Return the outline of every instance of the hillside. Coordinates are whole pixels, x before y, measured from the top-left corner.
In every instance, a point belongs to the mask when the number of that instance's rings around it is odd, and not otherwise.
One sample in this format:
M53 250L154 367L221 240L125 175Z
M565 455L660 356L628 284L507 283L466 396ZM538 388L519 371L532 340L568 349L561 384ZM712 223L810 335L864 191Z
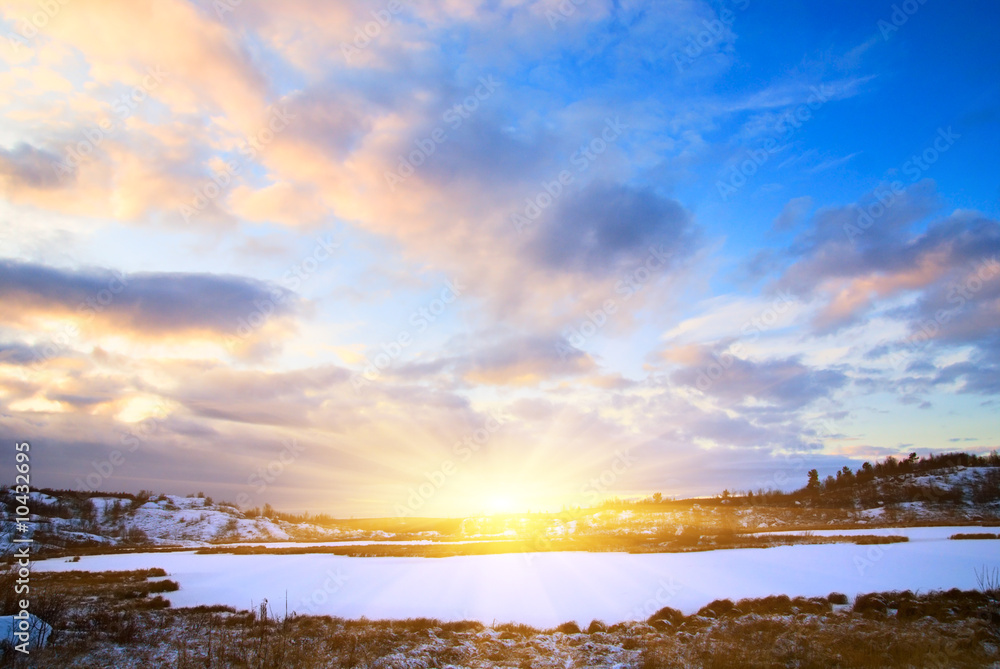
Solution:
M157 496L96 493L92 496L63 491L31 492L31 530L37 551L49 548L90 547L166 546L197 547L226 542L287 541L312 541L387 538L385 533L344 530L259 516L253 517L230 504L213 502L211 498L190 496L164 495ZM0 502L5 512L0 531L0 541L8 545L15 529L11 512L14 508L14 497L8 490L0 491Z
M133 546L198 548L223 543L256 542L377 541L518 541L529 550L550 550L574 540L589 550L656 550L718 546L720 537L766 531L933 525L996 524L1000 519L1000 461L995 454L986 457L952 454L928 458L866 463L855 472L846 468L822 482L814 470L803 488L793 492L761 491L685 500L665 500L659 495L636 501L613 500L593 508L569 508L557 513L514 514L454 519L395 518L352 520L282 514L270 508L245 510L201 496L74 492L48 490L31 492L31 528L37 551L94 548L126 549ZM9 490L1 489L0 505L5 511L0 531L0 541L8 545L15 528L10 519L17 500Z

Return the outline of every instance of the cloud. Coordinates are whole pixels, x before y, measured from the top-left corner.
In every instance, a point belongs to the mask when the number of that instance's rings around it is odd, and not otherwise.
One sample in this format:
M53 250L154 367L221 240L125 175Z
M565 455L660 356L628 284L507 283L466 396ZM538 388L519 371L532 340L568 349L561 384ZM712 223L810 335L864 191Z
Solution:
M794 260L775 283L776 287L784 289L804 298L819 299L824 305L812 323L817 333L832 333L864 320L878 302L910 292L936 291L954 276L984 258L1000 253L1000 223L969 212L957 212L931 223L924 232L914 232L914 226L934 210L936 202L931 182L923 182L906 190L890 191L888 185L849 207L822 210L814 216L811 226L797 237L790 250Z
M713 397L730 406L743 405L745 409L762 402L766 407L789 411L800 409L820 398L828 397L847 383L848 379L844 372L828 369L815 369L805 365L795 358L770 359L759 362L740 358L725 350L711 350L706 347L694 350L689 347L685 352L684 360L688 365L670 375L673 381Z
M900 376L882 368L877 381L867 378L863 385L890 383L908 396L904 401L930 407L921 395L932 390L932 385L954 385L957 391L991 395L1000 392L996 379L1000 364L1000 339L996 334L996 314L1000 304L1000 222L976 212L959 210L937 218L929 218L939 205L932 181L923 181L903 190L897 185L883 185L851 206L819 210L786 252L792 260L771 287L791 292L806 301L814 312L810 334L824 336L839 333L850 327L863 327L874 318L904 334L885 337L862 353L862 359L886 362L911 376ZM958 361L953 352L965 349Z
M45 349L41 346L34 346L16 342L7 342L5 343L0 343L0 364L19 366L25 366L43 358Z
M596 367L589 355L570 347L562 338L531 336L502 342L476 352L458 365L459 372L465 380L475 384L482 383L493 385L534 385L554 377L574 376L590 372Z
M194 416L232 422L258 425L310 427L319 421L318 413L336 389L343 390L350 376L347 370L333 366L281 372L268 372L236 370L217 365L203 365L189 364L169 369L171 373L186 378L185 382L172 391L165 392L168 398L187 408Z
M9 259L0 261L0 296L7 308L7 318L15 322L42 315L71 318L84 324L101 323L118 333L155 337L202 334L240 336L242 327L251 336L257 322L282 321L294 315L299 306L299 300L291 291L265 282L237 276L187 273L143 273L123 274L103 269L85 270L67 270Z
M808 168L807 172L813 174L832 169L846 163L861 153L860 151L858 152L854 152L846 156L831 158L809 168Z
M854 156L850 140L796 152L791 113L816 113L809 136L846 124L865 101L831 117L820 105L873 91L873 80L832 45L817 58L759 43L744 3L728 3L735 19L720 21L721 6L701 1L413 0L391 15L363 0L261 2L73 0L22 48L0 39L0 91L7 138L0 152L0 213L12 260L1 260L0 397L4 435L36 434L53 445L38 468L70 486L159 403L156 430L112 482L131 489L207 483L230 498L288 437L309 447L300 468L266 500L369 513L453 456L452 445L482 426L485 407L512 406L514 417L443 495L478 494L488 481L532 478L568 497L609 464L609 451L630 444L642 458L620 491L643 493L663 483L698 494L745 483L746 471L773 480L779 453L806 453L794 468L801 484L809 464L841 461L818 451L875 453L915 434L868 446L872 423L856 423L859 402L883 421L899 403L873 396L889 388L914 407L955 393L1000 393L1000 343L996 334L1000 280L970 279L981 256L997 248L997 222L974 212L946 212L930 180L899 190L884 184L848 206L822 207L817 194L833 192L817 176ZM737 213L698 185L766 138L780 136L792 173L754 193L775 231L793 238L786 248L746 249L768 221L751 214L726 241L718 237ZM371 342L387 341L420 293L445 280L463 285L461 297L421 340L358 392L350 382ZM340 222L355 252L307 287L311 303L262 279L306 242L304 227ZM77 265L82 260L112 268L119 252L148 257L155 242L158 267L181 261L188 272L117 273ZM572 177L523 231L511 221L565 172ZM746 252L752 282L712 273L735 252ZM9 0L0 12L13 25L38 11L38 0ZM53 167L73 151L85 155L63 180ZM826 409L823 421L853 426L863 437L847 436L811 416ZM731 69L763 57L758 78ZM274 109L290 118L281 131L267 125ZM409 161L414 172L398 182L386 177ZM242 276L213 274L221 261L244 272ZM772 204L779 188L803 196ZM605 147L581 166L581 150ZM189 219L178 208L200 202ZM775 278L759 295L756 279Z
M534 258L544 267L554 270L606 275L637 265L648 255L652 246L665 255L682 256L693 248L695 227L691 216L677 201L660 196L648 188L636 188L622 184L594 183L578 193L566 196L558 205L553 214L537 224L538 231L529 244Z
M264 80L227 26L207 13L202 13L192 4L178 0L165 0L154 5L140 5L122 0L81 0L64 10L59 18L50 22L45 31L47 37L78 49L90 63L90 75L97 81L139 84L150 67L161 67L168 78L157 92L158 98L180 114L203 110L223 113L246 133L253 129L253 119L263 107ZM31 1L13 0L10 12L27 14L38 9ZM145 34L145 39L133 39L136 34ZM149 25L157 25L157 31L148 31Z
M951 384L961 380L960 392L972 393L986 395L995 395L1000 394L1000 357L997 353L1000 349L1000 338L995 338L990 349L985 352L978 352L973 355L971 360L952 364L943 367L934 379L935 383L944 384Z
M806 214L813 206L813 199L808 196L802 196L791 200L787 202L782 211L774 220L772 224L773 231L784 232L790 230L800 223Z
M11 151L0 147L0 177L6 181L5 190L27 187L42 190L56 188L63 184L63 180L57 168L61 160L55 154L39 149L24 142Z
M400 366L393 374L399 379L418 380L441 374L449 374L454 382L500 386L537 386L545 382L581 376L594 372L598 366L591 356L573 347L563 337L547 335L506 335L496 332L483 332L473 336L456 338L446 346L450 349L461 349L460 353L420 362L411 362Z

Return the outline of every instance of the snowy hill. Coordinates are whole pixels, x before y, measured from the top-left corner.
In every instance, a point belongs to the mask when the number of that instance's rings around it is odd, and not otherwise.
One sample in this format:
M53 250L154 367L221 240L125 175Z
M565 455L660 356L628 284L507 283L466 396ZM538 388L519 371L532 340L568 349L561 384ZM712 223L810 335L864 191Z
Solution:
M852 476L839 476L834 480L829 479L821 487L811 491L807 488L799 493L799 498L805 503L818 507L836 507L875 511L879 509L909 510L919 514L933 514L945 509L960 510L973 515L982 511L995 510L1000 499L1000 467L958 466L919 472L902 472L878 476L866 476L861 472Z
M340 530L307 523L292 523L260 516L250 518L236 507L226 504L214 504L210 498L163 495L147 500L125 496L105 496L85 497L69 493L57 496L33 491L30 496L30 532L38 547L153 545L196 547L225 542L345 540L372 538L370 532ZM16 529L11 517L16 504L11 492L4 492L0 497L0 506L5 507L4 520L0 528L0 545L9 545Z

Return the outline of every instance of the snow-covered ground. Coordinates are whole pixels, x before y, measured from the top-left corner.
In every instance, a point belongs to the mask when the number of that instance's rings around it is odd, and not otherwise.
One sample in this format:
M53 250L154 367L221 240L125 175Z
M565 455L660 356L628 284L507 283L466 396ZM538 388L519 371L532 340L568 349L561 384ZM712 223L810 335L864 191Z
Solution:
M26 641L29 652L46 645L52 632L52 627L47 623L36 616L29 613L26 619L19 620L15 615L0 616L0 640L8 641L15 648ZM29 633L27 638L15 636L16 632L25 632Z
M515 621L547 628L571 619L586 625L592 618L612 622L645 617L666 605L690 614L714 599L760 597L773 594L824 596L835 590L847 594L898 589L921 590L976 587L976 569L1000 566L1000 554L994 541L947 541L956 528L908 528L925 533L924 540L897 544L862 546L850 544L811 545L666 554L574 553L505 554L443 558L358 558L318 554L292 555L198 555L193 553L129 554L84 557L77 563L58 558L35 563L37 571L118 570L163 567L182 587L167 596L174 606L223 604L245 609L267 597L275 613L284 613L286 597L290 612L376 618L434 617L446 620Z
M118 545L123 544L121 529L141 530L152 545L177 545L194 548L222 541L242 542L312 540L332 541L343 540L378 540L393 538L392 534L380 531L347 531L323 527L308 523L293 523L261 517L249 518L232 506L211 503L210 499L172 495L160 495L132 509L129 500L112 497L91 497L95 515L92 524L83 523L80 519L32 514L32 529L41 529L68 539ZM56 498L42 493L32 492L33 508L58 502ZM0 546L10 539L10 522L0 522L3 535L0 539Z
M128 516L128 524L143 531L155 541L202 544L229 536L243 540L289 540L294 538L289 532L293 524L262 518L247 518L231 507L208 504L204 498L192 498L173 495L164 495L142 505ZM107 518L109 508L122 501L112 498L92 498L100 518ZM331 539L336 538L340 532L304 524L294 527Z

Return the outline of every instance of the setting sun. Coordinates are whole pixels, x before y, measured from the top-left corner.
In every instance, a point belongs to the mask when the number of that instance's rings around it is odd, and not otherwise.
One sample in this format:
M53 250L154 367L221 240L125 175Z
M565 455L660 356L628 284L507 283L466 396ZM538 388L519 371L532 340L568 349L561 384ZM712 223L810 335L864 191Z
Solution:
M506 514L518 510L513 499L507 496L501 496L493 496L489 501L487 509L487 513L492 514Z

